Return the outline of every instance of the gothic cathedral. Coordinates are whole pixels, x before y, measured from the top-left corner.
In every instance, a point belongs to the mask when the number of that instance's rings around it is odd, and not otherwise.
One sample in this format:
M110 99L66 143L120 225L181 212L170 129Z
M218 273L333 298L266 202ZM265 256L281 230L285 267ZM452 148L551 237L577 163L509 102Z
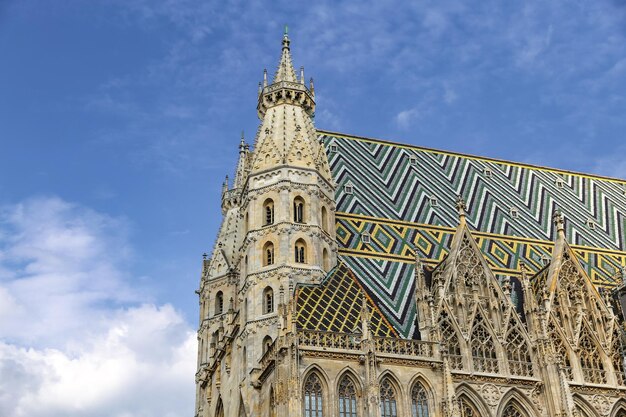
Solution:
M406 145L320 130L314 126L315 94L312 80L306 84L302 68L298 77L292 63L290 41L285 32L279 65L270 84L266 72L259 87L257 111L261 121L252 148L241 139L234 181L225 180L222 192L222 221L214 249L203 263L199 292L198 366L195 417L626 417L626 391L624 353L624 285L626 258L626 181Z

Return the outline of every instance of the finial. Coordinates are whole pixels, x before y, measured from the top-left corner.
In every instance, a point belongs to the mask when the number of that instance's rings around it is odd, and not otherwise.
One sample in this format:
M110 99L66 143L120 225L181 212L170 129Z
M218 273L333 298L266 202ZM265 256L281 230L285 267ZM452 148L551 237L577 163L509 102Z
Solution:
M284 29L284 36L287 36L288 34L288 26L289 25L285 24Z
M223 185L223 193L227 192L228 191L229 183L229 178L227 174L226 176Z
M564 222L563 217L559 209L556 209L554 213L552 218L555 226L556 227L557 235L564 235Z
M310 78L310 87L309 89L311 93L314 97L315 94L314 89L314 82L313 78Z
M288 29L287 25L285 25L284 36L283 35L282 45L283 49L289 49L290 41L288 35Z
M258 84L258 95L260 96L262 92L262 84L260 81Z
M263 78L263 87L267 87L267 69L264 69Z
M465 218L467 207L465 202L462 196L458 194L456 202L456 206L459 216L460 220L464 220Z
M208 256L209 255L205 252L202 254L203 260L206 260Z
M241 134L241 138L239 147L240 151L241 152L245 151L245 144L244 131L242 130Z
M300 68L300 82L303 86L305 84L304 77L304 68L302 65Z

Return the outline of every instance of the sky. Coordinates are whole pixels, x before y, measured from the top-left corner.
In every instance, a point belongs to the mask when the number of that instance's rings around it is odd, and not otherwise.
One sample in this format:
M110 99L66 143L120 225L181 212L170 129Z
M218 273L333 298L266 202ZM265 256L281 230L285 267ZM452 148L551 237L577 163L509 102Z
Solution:
M202 253L211 251L219 225L221 182L234 171L241 131L252 144L259 121L256 115L257 88L265 67L272 76L278 62L283 26L288 23L295 66L315 79L317 128L435 148L622 178L626 178L626 4L623 0L419 1L315 1L69 0L61 2L0 0L0 416L173 417L193 415L198 311L197 295Z

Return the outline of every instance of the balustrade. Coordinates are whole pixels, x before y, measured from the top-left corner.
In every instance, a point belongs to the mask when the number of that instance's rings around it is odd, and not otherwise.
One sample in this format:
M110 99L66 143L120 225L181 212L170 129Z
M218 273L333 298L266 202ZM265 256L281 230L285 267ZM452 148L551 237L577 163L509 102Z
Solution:
M298 333L298 339L299 345L304 346L323 348L345 349L352 350L359 350L361 346L361 336L357 334L314 331L302 331Z
M413 356L432 357L433 355L433 343L424 341L390 338L376 338L374 339L376 351L383 353L403 355Z

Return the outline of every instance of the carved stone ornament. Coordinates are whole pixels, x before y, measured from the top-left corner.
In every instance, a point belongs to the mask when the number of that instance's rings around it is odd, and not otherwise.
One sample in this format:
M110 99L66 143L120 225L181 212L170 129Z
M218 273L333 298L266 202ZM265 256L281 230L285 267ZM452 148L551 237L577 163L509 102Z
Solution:
M492 407L496 407L499 402L501 395L500 389L496 385L492 384L484 384L481 388L481 392L484 399L487 404Z
M594 395L590 400L590 402L599 413L604 416L608 415L611 409L611 401L606 397L602 395Z

